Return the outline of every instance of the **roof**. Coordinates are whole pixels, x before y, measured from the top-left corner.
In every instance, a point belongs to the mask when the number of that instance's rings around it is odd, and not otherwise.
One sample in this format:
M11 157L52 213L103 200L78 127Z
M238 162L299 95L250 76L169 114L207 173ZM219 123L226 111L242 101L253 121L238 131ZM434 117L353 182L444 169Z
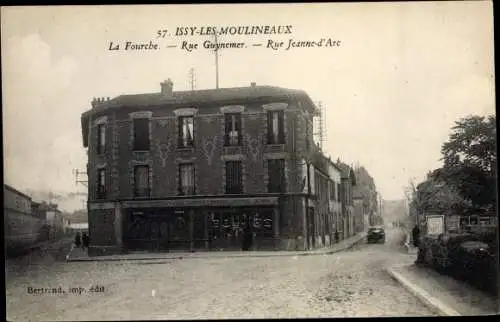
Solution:
M21 196L27 199L32 200L32 198L26 194L18 190L7 184L4 184L4 188Z
M337 163L338 168L341 170L341 178L344 179L351 179L351 181L353 186L356 186L356 180L354 172L352 168L348 165L344 163L340 162L340 160L338 160Z
M98 106L84 113L86 115L109 108L130 106L131 107L148 107L163 106L171 104L189 104L230 101L236 100L281 99L288 100L293 97L306 99L313 109L317 109L305 91L271 86L253 86L248 87L240 87L200 90L175 91L170 94L164 94L159 92L155 93L133 94L121 95L106 101L101 101Z
M305 91L278 87L274 86L249 86L247 87L241 87L225 88L201 90L175 91L170 94L164 94L160 92L155 93L133 94L120 95L112 99L95 102L95 106L91 109L83 113L81 121L84 146L87 146L87 118L91 115L106 111L110 109L115 109L125 107L131 107L138 108L145 107L149 108L162 107L169 105L187 106L197 104L205 104L213 102L229 103L247 101L257 101L268 102L272 100L277 100L288 101L293 98L299 98L306 104L305 108L309 109L313 113L318 112L318 109Z
M360 188L358 187L354 187L353 192L353 198L363 198L363 194Z

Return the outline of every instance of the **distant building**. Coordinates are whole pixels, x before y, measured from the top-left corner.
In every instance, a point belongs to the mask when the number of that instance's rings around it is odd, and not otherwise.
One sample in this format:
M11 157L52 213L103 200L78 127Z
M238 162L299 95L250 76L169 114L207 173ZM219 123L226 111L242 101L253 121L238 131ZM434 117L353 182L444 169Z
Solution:
M355 195L353 196L354 214L354 228L356 233L359 232L363 231L365 227L365 222L369 221L368 220L368 214L367 216L365 212L364 201L362 194L361 196L358 191L355 191Z
M328 165L328 171L330 180L329 185L329 192L330 196L329 201L329 209L332 214L333 218L332 234L334 239L335 232L339 232L339 238L341 238L343 229L342 211L341 188L341 171L337 165L329 158Z
M64 234L67 234L71 232L71 220L63 216L63 230Z
M90 110L81 115L84 147L88 147L88 189L89 231L92 243L91 252L97 254L117 252L132 249L237 249L241 247L245 223L249 224L253 239L252 249L305 249L327 245L336 226L329 205L329 189L329 168L315 158L317 150L313 142L313 115L319 111L304 91L252 84L248 87L174 92L171 80L161 83L161 92L151 94L123 95L110 99L95 99Z
M71 223L69 227L71 228L72 232L78 232L82 233L84 232L88 232L88 223Z
M347 164L343 163L339 160L337 160L337 166L341 171L341 197L343 220L343 238L347 238L353 236L355 233L354 206L353 193L353 189L356 185L356 177L353 168Z
M45 221L33 215L32 210L32 202L31 197L23 193L8 185L4 185L4 210L3 214L4 224L4 237L7 253L16 253L25 249L31 245L35 244L39 239L40 230Z
M46 226L50 228L48 232L49 235L48 238L53 239L60 237L61 235L65 233L65 227L68 224L65 224L65 219L62 214L62 212L58 208L58 204L48 203L44 201L40 202L34 202L34 200L31 204L34 216L43 220Z

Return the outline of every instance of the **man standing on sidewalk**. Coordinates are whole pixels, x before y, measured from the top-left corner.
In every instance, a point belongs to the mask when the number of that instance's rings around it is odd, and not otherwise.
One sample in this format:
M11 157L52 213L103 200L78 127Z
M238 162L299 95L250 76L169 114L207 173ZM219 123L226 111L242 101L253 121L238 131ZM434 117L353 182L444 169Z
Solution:
M81 237L80 232L77 232L75 238L75 247L78 248L81 246Z
M418 226L419 225L415 225L412 231L413 246L416 247L420 246L419 245L420 230Z
M89 243L89 239L88 235L84 232L83 231L82 239L82 243L83 249L87 249L88 250Z

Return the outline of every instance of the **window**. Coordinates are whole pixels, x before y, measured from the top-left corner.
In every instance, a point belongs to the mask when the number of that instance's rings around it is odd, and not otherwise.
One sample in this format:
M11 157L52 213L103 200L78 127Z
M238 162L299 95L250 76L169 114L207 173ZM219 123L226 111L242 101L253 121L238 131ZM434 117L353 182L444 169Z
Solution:
M310 131L310 126L309 121L310 120L306 119L305 126L305 130L306 134L305 136L306 152L308 152L310 148L310 139L309 135Z
M193 130L194 120L193 116L181 116L183 117L179 117L179 127L178 131L179 147L192 147L193 145L194 139L194 135Z
M241 161L227 161L226 164L226 194L238 194L242 193L242 172Z
M96 195L97 199L102 199L106 197L106 173L105 169L98 169L97 174L97 186Z
M98 154L102 154L105 152L106 130L105 124L100 124L97 126L98 132L97 152Z
M334 201L338 201L337 196L336 187L336 183L334 182L330 182L330 188L331 186L330 195L330 199Z
M134 195L138 197L149 197L150 193L149 180L149 166L147 165L139 165L134 167Z
M225 115L225 145L230 146L241 145L241 113L229 113Z
M268 160L269 181L268 186L268 191L272 193L285 192L285 182L284 163L284 159L275 159L271 160Z
M138 118L133 120L134 145L134 150L145 151L150 149L149 126L149 119L142 118Z
M314 176L315 190L315 194L319 197L321 193L320 188L320 178L318 174L316 173L318 172L314 172Z
M340 190L341 192L340 185L339 183L335 183L336 189L336 193L337 199L335 200L340 201L341 201L341 197Z
M283 111L268 111L268 144L284 144L284 126Z
M179 194L182 195L192 195L195 193L194 176L194 168L193 164L180 164L179 167Z

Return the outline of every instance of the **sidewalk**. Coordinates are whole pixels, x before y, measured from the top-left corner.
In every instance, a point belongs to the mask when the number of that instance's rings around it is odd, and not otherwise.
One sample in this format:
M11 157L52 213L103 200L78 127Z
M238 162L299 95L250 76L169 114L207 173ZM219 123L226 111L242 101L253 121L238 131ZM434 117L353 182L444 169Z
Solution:
M456 280L452 278L438 273L428 268L413 265L393 267L387 269L388 273L408 290L439 315L450 316L459 316L464 315L468 316L497 314L498 310L496 299L491 296L480 291L463 282Z
M307 251L238 251L186 252L164 253L134 253L92 257L88 256L87 252L80 248L73 248L66 257L67 262L98 261L116 261L139 260L154 260L200 258L218 258L241 257L265 257L288 256L326 255L342 251L352 247L365 239L366 233L363 232L339 242L331 246L319 249Z

